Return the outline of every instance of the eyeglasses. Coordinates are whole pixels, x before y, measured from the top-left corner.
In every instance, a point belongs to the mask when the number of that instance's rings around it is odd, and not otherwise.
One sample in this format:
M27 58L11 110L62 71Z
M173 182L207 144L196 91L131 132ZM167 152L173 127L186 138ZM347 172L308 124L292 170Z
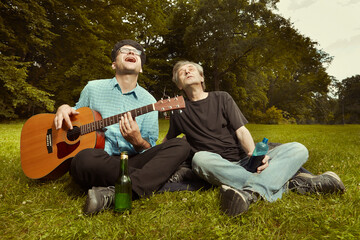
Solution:
M142 52L143 51L141 51L137 49L133 49L124 47L125 48L120 48L118 51L124 54L127 54L131 52L135 54L136 55L140 56Z

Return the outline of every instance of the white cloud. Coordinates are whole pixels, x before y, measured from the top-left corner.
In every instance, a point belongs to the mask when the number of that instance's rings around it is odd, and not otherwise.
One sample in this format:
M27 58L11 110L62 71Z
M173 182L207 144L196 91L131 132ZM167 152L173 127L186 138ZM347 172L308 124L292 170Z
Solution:
M349 39L339 39L330 45L325 48L329 50L330 51L340 51L345 48L358 49L359 51L356 53L360 54L360 38L360 34L355 36L354 36ZM359 65L359 69L360 71L360 67Z
M360 74L360 57L359 59L360 51L360 34L349 39L340 39L335 42L326 48L327 52L331 55L335 56L334 60L328 69L328 73L335 76L338 80L342 80L348 77L354 76L355 75Z
M279 10L278 12L286 18L290 18L290 21L293 22L295 28L302 34L319 43L318 47L331 55L335 57L328 69L328 73L340 80L360 73L360 19L359 15L360 9L360 0L335 1L331 0L281 0L277 5Z
M316 2L316 0L293 0L288 7L289 10L297 10L303 8L307 8Z
M345 6L355 4L360 3L360 0L350 0L346 3L345 3L342 1L338 1L338 4L344 5Z

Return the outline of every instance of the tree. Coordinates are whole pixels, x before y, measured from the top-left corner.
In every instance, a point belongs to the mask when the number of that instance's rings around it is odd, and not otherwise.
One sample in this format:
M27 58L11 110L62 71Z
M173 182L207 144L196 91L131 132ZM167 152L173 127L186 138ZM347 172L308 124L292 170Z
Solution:
M20 112L27 109L33 111L35 107L45 108L49 111L54 110L54 101L50 98L51 94L36 87L29 83L28 79L29 69L39 67L38 63L44 56L45 51L50 47L52 40L57 36L50 31L51 25L47 18L45 9L35 1L22 2L22 1L9 0L1 3L1 14L0 23L1 27L0 31L2 36L0 44L0 68L2 75L0 79L0 83L3 87L0 91L1 96L0 103L0 119L17 117L16 108Z
M132 1L129 0L123 1L118 0L106 1L99 0L89 1L84 0L75 2L70 0L66 2L62 1L57 2L54 6L47 7L49 17L54 26L53 31L62 37L54 41L52 50L48 54L50 63L47 76L44 79L44 83L51 82L54 83L46 88L56 95L57 102L56 106L63 103L74 104L78 98L81 90L88 81L95 79L112 78L114 75L111 65L110 53L114 44L119 40L128 38L136 40L144 45L146 50L146 55L151 55L151 47L155 48L157 41L166 29L164 25L162 9L167 1L163 0L149 1L151 0L141 1L142 0ZM146 73L139 78L139 83L149 90L155 84L152 78L148 77L147 71L152 72L157 68L148 69L149 60L144 69Z
M227 90L250 119L254 118L259 110L264 113L273 106L290 114L290 118L294 117L300 122L304 122L308 118L317 118L317 113L313 112L316 99L326 95L328 86L331 80L325 71L325 65L332 61L330 56L317 48L317 43L299 34L290 21L272 12L278 1L267 1L209 0L180 2L177 9L192 9L175 14L180 21L172 23L172 29L179 29L183 36L178 35L174 45L179 47L172 50L181 52L170 53L171 55L189 59L202 64L205 70L206 84L209 90ZM185 4L193 6L185 8Z
M317 119L319 114L314 107L317 98L322 98L327 96L328 91L328 87L331 82L331 78L326 72L326 65L330 63L332 59L327 53L317 49L317 43L310 40L310 38L303 36L297 32L289 21L282 19L278 19L280 27L276 27L277 31L273 30L274 34L272 39L273 47L270 51L272 56L269 63L272 74L268 74L270 83L268 94L270 106L275 106L290 113L296 118L298 122L304 123L310 119Z
M337 113L341 118L343 124L348 123L360 123L360 75L356 75L351 77L350 77L343 80L337 84L338 88L338 92L339 108Z
M84 86L89 80L112 77L114 74L111 65L110 53L114 44L121 39L129 38L137 40L146 46L155 48L156 43L166 31L163 9L170 4L167 0L146 1L114 0L105 1L101 0L81 0L77 1L65 0L23 1L9 0L1 4L1 32L5 37L1 39L1 68L4 74L0 81L6 87L1 90L2 96L0 104L2 117L28 117L36 112L51 111L62 103L74 104ZM149 76L145 75L140 78L139 82L149 88L156 84Z
M265 39L263 35L264 24L263 13L268 14L276 1L252 1L250 4L248 1L228 0L221 1L215 0L205 1L202 0L198 1L194 1L195 8L195 12L188 17L188 25L186 28L183 39L187 53L182 55L188 57L188 59L202 64L205 70L206 85L209 90L227 90L241 107L243 111L249 113L251 108L263 108L267 103L266 93L267 85L266 79L261 66L258 67L259 59L263 58L261 51L264 47Z
M279 113L292 122L294 117L298 123L331 122L334 117L331 113L333 100L327 96L331 78L325 71L332 58L326 53L318 49L317 43L299 33L289 21L274 13L278 0L106 0L58 0L28 1L9 0L1 2L1 32L3 36L0 47L1 55L0 69L3 73L0 106L0 118L9 117L28 117L35 113L53 110L62 103L73 105L78 98L81 90L89 80L114 77L111 67L110 53L114 44L121 39L130 38L136 40L145 46L147 58L143 73L139 78L139 84L147 89L158 99L166 95L172 96L179 93L175 85L171 82L172 68L176 61L186 59L200 63L204 67L207 90L223 90L229 92L242 110L249 119L262 119L265 113L270 113L282 121Z

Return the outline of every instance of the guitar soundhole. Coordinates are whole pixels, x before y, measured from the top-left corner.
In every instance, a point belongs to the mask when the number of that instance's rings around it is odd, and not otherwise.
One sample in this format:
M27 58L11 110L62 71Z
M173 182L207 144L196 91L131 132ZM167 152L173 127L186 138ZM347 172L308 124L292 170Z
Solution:
M72 130L68 130L67 135L68 140L73 141L77 140L79 138L80 134L80 128L76 126L74 126Z

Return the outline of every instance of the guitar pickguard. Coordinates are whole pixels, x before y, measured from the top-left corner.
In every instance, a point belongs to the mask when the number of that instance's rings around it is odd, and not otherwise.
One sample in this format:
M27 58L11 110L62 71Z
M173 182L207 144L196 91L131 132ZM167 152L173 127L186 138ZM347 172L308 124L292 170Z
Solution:
M72 145L70 145L65 142L60 142L56 144L57 148L57 155L58 159L61 159L67 156L73 152L80 144L80 141L79 141Z

